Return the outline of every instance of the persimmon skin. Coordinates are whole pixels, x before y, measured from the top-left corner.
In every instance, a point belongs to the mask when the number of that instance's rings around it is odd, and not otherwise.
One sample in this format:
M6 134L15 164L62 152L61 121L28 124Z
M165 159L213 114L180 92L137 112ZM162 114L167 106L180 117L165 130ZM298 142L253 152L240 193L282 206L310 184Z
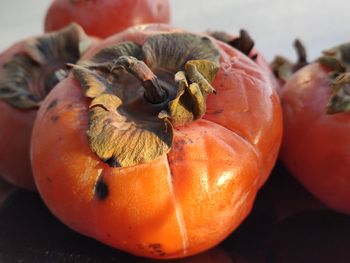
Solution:
M326 114L326 106L331 95L332 90L331 83L329 76L329 70L317 63L313 63L297 71L281 90L281 99L283 107L284 117L284 134L283 145L281 151L281 158L291 172L308 190L329 207L339 212L350 214L350 193L349 189L350 183L350 139L349 135L350 129L350 117L349 113Z
M71 75L54 89L44 101L35 123L33 131L31 154L33 169L39 192L50 209L57 217L70 227L83 234L94 238L112 246L136 255L153 258L178 258L196 254L215 246L233 231L245 218L251 210L257 191L266 179L276 158L281 138L281 112L278 98L267 77L257 65L239 52L224 44L216 42L222 55L221 68L213 84L217 91L217 95L210 95L207 100L207 114L201 119L182 127L175 128L173 146L169 153L149 163L123 168L113 168L102 162L90 149L86 133L88 126L88 102L76 80ZM106 39L99 47L89 51L84 58L89 58L94 52L109 45L128 40L141 44L151 35L166 32L178 31L167 26L159 25L148 25L133 28ZM102 179L105 188L102 197L96 194L96 186ZM242 95L252 107L242 108ZM54 108L47 107L54 101L58 101ZM239 89L238 96L232 89ZM241 77L243 81L235 83Z
M45 19L45 32L56 30L61 28L72 22L76 22L83 27L87 34L103 38L107 37L123 30L131 26L146 23L169 23L170 19L170 9L168 0L101 0L97 1L83 0L78 1L66 0L54 0L48 10Z

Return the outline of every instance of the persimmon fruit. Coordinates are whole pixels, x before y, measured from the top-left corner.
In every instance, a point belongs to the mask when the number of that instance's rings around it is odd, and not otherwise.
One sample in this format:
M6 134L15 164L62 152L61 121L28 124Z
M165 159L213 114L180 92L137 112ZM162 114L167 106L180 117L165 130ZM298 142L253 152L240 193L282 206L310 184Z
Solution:
M87 34L103 38L107 37L123 30L131 26L147 23L169 23L170 19L170 11L169 0L54 0L51 4L46 14L45 21L45 30L46 32L60 29L70 23L75 22L81 25Z
M29 148L32 128L36 114L41 102L50 91L66 73L66 63L75 63L91 44L97 42L97 39L90 39L84 32L81 27L75 24L71 24L63 29L58 31L36 37L31 38L18 42L0 54L0 160L0 174L8 181L18 186L28 189L35 190L34 181L32 175L29 154Z
M208 36L191 33L164 25L144 25L131 28L109 38L87 53L78 64L72 65L72 73L57 86L44 101L36 119L33 131L31 154L34 176L40 193L49 208L62 222L79 232L112 246L136 255L153 258L176 258L190 256L215 246L233 231L249 214L257 192L267 179L276 159L280 145L282 130L281 110L278 97L267 75L254 62L237 50Z
M350 130L349 100L350 75L349 60L350 44L344 44L328 50L318 60L303 67L290 76L281 90L281 98L284 115L284 137L281 152L281 159L292 174L316 197L329 207L339 212L350 214L350 157L349 153L350 147L350 138L348 134Z

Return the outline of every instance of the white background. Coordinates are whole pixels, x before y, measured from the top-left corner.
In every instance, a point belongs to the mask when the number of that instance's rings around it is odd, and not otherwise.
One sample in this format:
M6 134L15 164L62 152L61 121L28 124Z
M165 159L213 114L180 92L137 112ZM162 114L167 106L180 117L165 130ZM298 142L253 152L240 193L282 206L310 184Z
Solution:
M294 59L294 54L291 44L295 37L301 38L306 45L311 58L315 58L321 50L343 42L350 41L350 0L344 0L264 0L170 0L172 11L172 24L194 31L203 31L209 29L217 29L237 33L240 27L247 29L255 39L256 45L270 61L277 54L283 54ZM43 29L43 22L46 10L51 1L47 0L0 0L0 52L14 42L32 35L40 34Z

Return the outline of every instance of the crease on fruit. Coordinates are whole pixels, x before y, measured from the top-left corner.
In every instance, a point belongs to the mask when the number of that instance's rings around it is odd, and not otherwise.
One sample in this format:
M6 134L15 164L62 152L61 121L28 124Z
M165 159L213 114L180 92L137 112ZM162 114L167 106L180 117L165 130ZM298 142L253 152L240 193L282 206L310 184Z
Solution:
M169 191L171 196L175 211L175 214L177 222L179 229L180 237L181 235L182 245L183 255L185 255L188 253L188 249L189 243L187 230L182 210L180 203L177 198L175 192L173 182L173 177L169 163L168 157L167 159L166 165L167 173L167 180L169 188Z

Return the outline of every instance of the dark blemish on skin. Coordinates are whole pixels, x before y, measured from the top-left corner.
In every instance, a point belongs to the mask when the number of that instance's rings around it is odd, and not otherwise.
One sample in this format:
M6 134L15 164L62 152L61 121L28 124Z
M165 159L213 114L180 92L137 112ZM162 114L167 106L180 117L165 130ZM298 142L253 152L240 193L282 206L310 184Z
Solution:
M106 199L109 194L109 190L107 185L102 178L98 180L95 186L95 195L99 200L103 200Z
M66 109L70 109L74 106L72 104L68 104L66 108Z
M113 157L112 157L108 159L104 161L104 162L110 166L111 167L121 167L120 163Z
M148 247L153 250L159 250L161 248L161 244L157 243L153 243L155 244L149 244Z
M55 115L54 114L51 118L51 121L55 123L59 120L59 116Z
M183 139L181 139L176 142L176 143L180 145L185 145L186 143L187 142Z
M106 233L106 236L109 238L111 238L111 234L110 233Z
M53 181L50 177L46 177L47 182L51 183Z
M51 101L47 108L47 112L48 111L52 109L57 106L58 102L58 99L53 99L55 100Z
M183 139L180 139L175 142L173 147L177 149L179 151L183 151L184 145L186 145L187 142Z
M157 243L153 243L155 244L149 244L148 246L153 254L158 254L160 256L165 256L166 254L166 253L162 251L161 244Z

